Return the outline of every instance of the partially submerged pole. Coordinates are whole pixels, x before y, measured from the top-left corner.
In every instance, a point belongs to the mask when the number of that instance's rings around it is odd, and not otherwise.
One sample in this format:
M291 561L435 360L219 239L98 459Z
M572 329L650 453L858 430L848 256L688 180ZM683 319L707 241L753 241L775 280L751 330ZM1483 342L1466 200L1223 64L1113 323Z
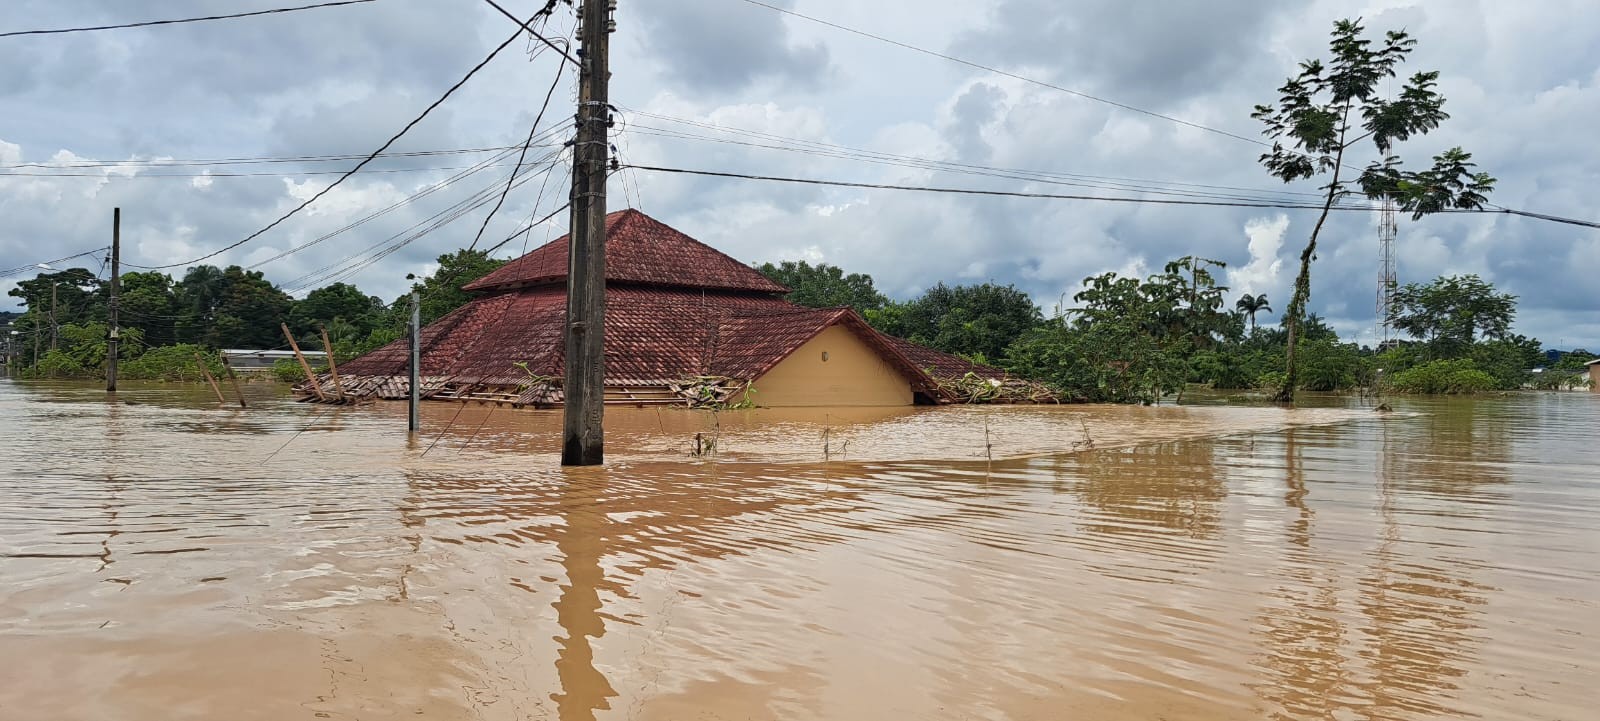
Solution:
M280 323L282 330L312 389L319 401L326 401L326 396L320 388L320 384L311 369L286 323Z
M335 393L339 402L343 403L346 399L339 377L334 356L334 351L325 328L319 326L319 330L328 362L331 379L335 387Z
M237 376L231 366L228 357L224 354L221 359L226 375L229 379L236 393L240 407L248 408Z
M565 336L564 415L562 465L597 465L603 463L605 248L606 187L610 123L608 99L609 62L608 56L612 0L583 0L581 60L577 134L573 154L567 297L567 324Z
M417 433L420 428L419 410L420 394L420 301L417 291L412 291L411 296L409 387L408 432Z
M195 352L194 355L200 372L212 389L217 397L220 404L225 404L226 400L215 379L210 372L204 359L199 352Z
M110 259L110 274L108 308L108 344L106 390L111 393L117 391L118 363L120 340L119 313L120 279L120 208L114 208L113 219L113 235Z

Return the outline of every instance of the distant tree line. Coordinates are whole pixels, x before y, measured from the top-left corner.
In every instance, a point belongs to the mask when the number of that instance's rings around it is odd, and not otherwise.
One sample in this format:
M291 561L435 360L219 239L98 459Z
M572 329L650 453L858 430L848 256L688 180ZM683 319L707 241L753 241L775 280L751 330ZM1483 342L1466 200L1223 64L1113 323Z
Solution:
M936 285L914 299L897 303L876 290L870 276L823 264L788 262L757 266L758 271L791 288L790 301L813 307L851 306L881 331L1055 386L1064 396L1086 401L1148 403L1195 385L1221 389L1278 391L1286 382L1287 323L1261 327L1257 315L1273 311L1266 295L1243 294L1228 303L1228 288L1218 284L1210 269L1225 264L1191 256L1168 262L1161 271L1139 279L1110 272L1088 278L1071 303L1045 317L1024 292L1008 284ZM1392 325L1410 337L1378 349L1346 342L1314 312L1298 320L1297 390L1322 391L1377 389L1416 393L1465 393L1534 387L1571 387L1585 381L1575 370L1594 356L1585 351L1571 351L1545 373L1532 372L1547 362L1538 340L1511 333L1517 300L1474 275L1444 277L1398 289Z
M222 348L271 349L288 347L280 325L287 324L303 349L322 350L321 331L326 330L337 358L350 358L402 337L409 318L408 295L388 303L348 283L336 283L313 290L298 301L259 273L236 266L191 266L178 279L157 271L122 273L119 320L122 329L121 374L128 378L182 378L194 365L194 351L213 357ZM103 374L108 347L109 283L84 267L38 274L9 291L26 309L11 322L10 350L23 375L41 377L91 377ZM413 284L420 297L424 325L463 305L471 298L459 288L504 264L482 252L465 250L439 256L437 272Z

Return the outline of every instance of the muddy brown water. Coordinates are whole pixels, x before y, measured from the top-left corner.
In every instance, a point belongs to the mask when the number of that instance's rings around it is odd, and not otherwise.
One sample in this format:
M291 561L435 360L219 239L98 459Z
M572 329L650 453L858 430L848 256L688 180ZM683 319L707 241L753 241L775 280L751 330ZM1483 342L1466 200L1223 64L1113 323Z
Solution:
M1396 401L1397 413L1382 417L1341 398L1304 410L1204 406L775 411L608 410L609 465L564 471L554 463L559 415L425 403L423 435L407 440L402 405L329 410L295 404L259 385L251 409L218 409L201 388L148 386L125 390L114 404L90 384L0 384L0 719L1457 719L1589 719L1600 673L1600 393ZM690 457L694 434L715 442L715 457Z

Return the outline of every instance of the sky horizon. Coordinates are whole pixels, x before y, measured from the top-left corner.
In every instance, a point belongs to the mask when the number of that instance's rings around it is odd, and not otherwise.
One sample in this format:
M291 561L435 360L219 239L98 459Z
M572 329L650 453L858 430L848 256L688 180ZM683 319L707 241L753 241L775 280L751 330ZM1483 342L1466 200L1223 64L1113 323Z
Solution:
M613 140L622 163L852 182L1098 196L1315 200L1317 180L1284 186L1258 165L1260 125L1249 117L1306 58L1324 57L1333 21L1359 15L1373 37L1404 27L1418 42L1402 73L1437 69L1450 118L1438 130L1396 148L1412 169L1458 144L1499 181L1492 204L1584 220L1600 220L1600 153L1583 136L1600 106L1600 26L1569 21L1586 13L1580 2L1428 4L1417 2L1222 4L1162 8L1098 0L1067 5L1042 0L957 2L764 0L769 4L1004 71L996 74L738 0L620 1L612 44L612 102L620 110ZM112 207L121 206L126 270L191 259L239 241L313 195L404 126L517 28L483 1L380 0L372 3L245 19L88 33L0 38L0 109L0 268L13 268L108 244ZM937 283L1012 282L1048 312L1088 276L1108 271L1143 275L1189 253L1228 262L1219 279L1238 293L1266 293L1281 312L1316 210L1243 207L1173 206L797 185L624 169L610 183L610 208L635 207L747 263L803 259L870 274L881 291L902 301ZM255 266L288 291L343 280L388 301L407 288L406 274L432 272L434 257L471 244L516 159L516 151L455 151L520 146L555 81L529 161L540 161L487 224L480 248L561 207L568 178L559 143L569 132L576 85L553 51L520 38L391 148L411 155L381 159L278 227L205 263ZM1514 330L1556 348L1600 347L1600 315L1589 274L1600 268L1600 230L1501 214L1450 214L1400 222L1397 246L1402 284L1473 272L1520 298ZM1310 310L1328 319L1346 341L1372 344L1379 266L1376 213L1342 211L1330 218L1314 268ZM182 0L159 5L22 0L0 22L0 32L239 12L301 3ZM511 258L565 232L560 214L496 251ZM563 5L545 29L552 38L570 35L574 14ZM0 279L0 311L19 308L5 291L30 274ZM501 3L524 18L544 3L525 0ZM476 194L488 204L460 214L449 207ZM296 161L212 163L210 159L294 157ZM405 243L437 214L451 222ZM437 184L426 196L362 220Z

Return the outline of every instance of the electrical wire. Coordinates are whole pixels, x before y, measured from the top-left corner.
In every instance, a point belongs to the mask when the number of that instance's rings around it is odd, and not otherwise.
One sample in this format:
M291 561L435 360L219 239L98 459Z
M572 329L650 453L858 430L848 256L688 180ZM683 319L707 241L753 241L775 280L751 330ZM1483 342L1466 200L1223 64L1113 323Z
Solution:
M51 265L60 263L80 257L110 250L110 246L105 246L46 261L28 264L0 271L0 278L8 277L26 272L34 269L38 269L40 265Z
M359 171L411 130L488 64L520 35L523 29L517 31L491 51L485 58L472 68L460 79L380 147L336 180L300 204L269 224L240 240L200 257L177 263L153 266L146 266L128 263L130 267L149 269L165 269L190 265L206 260L243 245L267 232L310 205Z
M20 36L62 34L190 23L251 17L368 3L375 0L339 0L334 2L327 2L303 6L279 8L223 15L138 22L114 25L52 29L0 32L0 38Z
M1178 188L1193 188L1316 198L1321 198L1324 194L1299 191L1262 189L1233 186L1063 172L1031 170L939 160L916 156L900 155L811 140L807 140L625 108L625 113L703 128L723 133L739 135L850 154L861 154L869 157L935 164L948 169L990 171L1050 178L1077 180L1101 181L1111 184L1162 185Z
M1145 204L1270 208L1285 209L1323 209L1323 204L1281 202L1122 197L1022 192L958 188L917 186L839 181L759 175L714 171L639 165L624 166L646 171L827 186L1008 197L1097 201ZM1332 209L1371 212L1371 206L1344 206L1335 204Z
M1269 146L1267 142L1238 134L1086 93L942 53L846 26L757 0L741 0L747 3L811 22L966 66L1072 95L1126 110L1165 120L1192 128L1260 146Z
M565 66L557 65L556 72L542 104L530 129L527 140L523 145L516 164L519 170L524 160L528 149L532 144L539 125L552 100L555 91L562 78ZM490 221L503 205L512 187L512 182L516 175L515 170L494 206L485 217L473 240L467 249L469 253L475 249Z
M366 154L336 154L331 155L275 156L255 156L196 159L164 158L158 155L143 159L114 160L96 159L76 159L60 163L39 163L31 162L8 165L0 165L0 169L79 169L88 168L208 166L287 163L331 162L363 159ZM387 152L380 154L380 158L426 157L448 155L496 152L514 149L516 145L497 147Z
M521 28L561 55L566 61L581 69L582 65L563 49L557 46L550 40L532 28L532 23L541 16L548 17L554 10L556 3L550 2L526 22L520 21L513 15L494 0L484 0L491 6L513 22L518 24Z

